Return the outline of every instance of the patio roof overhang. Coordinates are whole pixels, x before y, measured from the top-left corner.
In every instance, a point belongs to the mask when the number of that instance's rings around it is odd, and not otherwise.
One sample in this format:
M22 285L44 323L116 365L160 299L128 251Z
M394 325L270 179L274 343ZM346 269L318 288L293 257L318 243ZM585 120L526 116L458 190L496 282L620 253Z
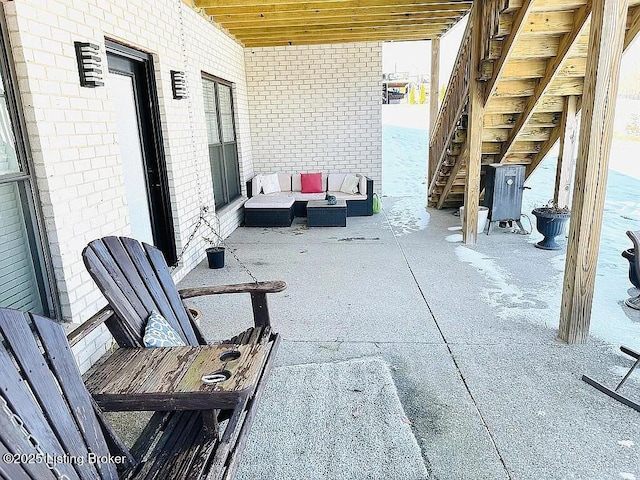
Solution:
M473 2L468 0L315 0L310 2L303 0L265 0L261 2L250 0L194 0L194 6L202 9L246 47L254 47L323 44L374 41L396 41L429 40L442 36L467 13Z

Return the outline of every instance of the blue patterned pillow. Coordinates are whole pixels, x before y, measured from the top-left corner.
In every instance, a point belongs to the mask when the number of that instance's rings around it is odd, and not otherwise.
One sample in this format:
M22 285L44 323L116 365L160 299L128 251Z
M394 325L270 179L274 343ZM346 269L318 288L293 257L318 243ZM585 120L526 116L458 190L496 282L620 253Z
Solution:
M145 347L163 347L186 346L186 344L173 327L169 324L165 318L156 311L154 309L149 316L145 330L143 341Z

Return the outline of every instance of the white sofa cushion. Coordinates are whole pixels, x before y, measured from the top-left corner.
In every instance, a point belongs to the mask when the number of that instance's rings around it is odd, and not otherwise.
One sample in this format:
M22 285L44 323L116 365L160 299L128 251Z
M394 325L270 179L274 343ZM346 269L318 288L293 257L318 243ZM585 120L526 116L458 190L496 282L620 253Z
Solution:
M262 191L262 181L263 175L261 174L257 174L253 179L251 183L251 196L255 196L260 194Z
M277 193L265 194L261 194L261 196L276 197L284 197L295 198L296 193L292 192L275 192Z
M274 208L289 208L294 204L294 199L295 198L283 195L259 195L251 198L244 203L245 208L255 209Z
M338 199L346 199L359 200L366 197L367 193L367 180L365 176L361 174L354 175L359 179L358 191L352 195L340 191L344 178L349 174L331 174L327 175L323 175L323 185L327 192L336 195ZM301 194L301 174L287 174L277 173L281 192L268 194L270 195L295 197L298 201L307 201L309 198L305 195L314 195L317 197L312 199L325 199L325 193L319 194ZM266 175L262 174L258 174L252 179L251 192L253 196L261 194L263 189L263 180ZM289 178L291 182L290 190L286 188L289 187ZM332 188L327 188L330 181Z
M359 193L354 194L350 194L339 191L329 191L328 190L327 195L332 195L336 196L336 199L341 200L367 200L367 196L366 195L358 194Z
M301 192L301 174L293 174L291 175L292 187L292 191L295 192Z
M263 193L267 194L276 193L281 191L278 174L274 173L272 174L262 175L262 189Z
M328 182L327 191L339 191L346 175L347 174L341 173L330 173L328 176Z
M368 194L367 189L367 179L364 175L360 174L355 175L359 178L359 194L367 196L366 195Z
M368 196L359 194L349 194L338 191L330 192L314 193L288 192L280 192L269 194L260 194L259 197L266 198L290 198L296 201L322 200L326 199L326 195L330 194L336 196L337 199L344 200L366 200Z
M352 194L358 193L359 187L359 180L356 176L351 174L344 175L344 179L339 189L338 190L345 193Z
M292 190L292 181L291 176L290 174L278 173L278 179L280 187L280 191L283 192L291 192Z
M295 200L298 201L322 200L326 199L326 194L325 192L319 193L306 193L296 192L295 196Z

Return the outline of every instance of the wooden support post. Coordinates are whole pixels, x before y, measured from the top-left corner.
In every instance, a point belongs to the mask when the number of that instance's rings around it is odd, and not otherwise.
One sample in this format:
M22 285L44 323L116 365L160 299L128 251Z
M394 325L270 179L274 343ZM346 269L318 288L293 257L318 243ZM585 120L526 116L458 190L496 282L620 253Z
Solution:
M482 148L482 138L484 107L484 84L478 80L482 50L482 0L474 0L470 21L472 21L470 74L469 85L469 107L467 141L469 145L469 154L467 162L467 170L465 190L464 194L465 216L463 223L463 243L471 245L476 244L478 231L478 212L480 189L480 183Z
M628 8L628 0L592 0L592 13L589 44L589 60L586 73L582 107L583 111L575 176L574 195L566 260L559 330L560 339L570 344L586 342L588 337L606 188L616 99Z
M437 117L439 109L439 79L440 75L439 71L440 61L440 37L431 40L431 65L430 88L430 133L432 133Z
M431 66L430 89L430 98L429 96L430 111L429 126L430 124L429 134L429 138L433 138L432 137L439 110L439 74L440 52L440 38L435 38L431 40ZM427 177L427 185L429 185L435 173L437 160L429 155Z
M560 148L558 158L554 196L554 202L559 208L569 207L571 198L571 186L573 178L574 163L574 155L577 136L577 112L578 96L570 96L565 98L560 127Z

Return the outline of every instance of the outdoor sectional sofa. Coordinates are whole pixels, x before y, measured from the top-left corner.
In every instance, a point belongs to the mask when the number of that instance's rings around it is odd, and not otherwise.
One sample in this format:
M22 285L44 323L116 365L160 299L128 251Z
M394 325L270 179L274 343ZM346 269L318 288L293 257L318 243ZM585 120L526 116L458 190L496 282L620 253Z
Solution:
M345 200L347 207L347 216L369 216L373 214L373 180L361 174L353 174L358 180L356 193L346 193L340 190L347 174L343 173L336 173L322 174L322 184L319 192L313 193L302 193L302 174L277 173L277 176L280 192L264 193L265 174L258 174L247 182L247 188L248 196L253 199L257 197L261 200L261 205L257 204L255 200L245 206L245 226L283 226L290 225L293 217L307 217L307 202L311 200L324 200L327 195L334 195L337 200ZM292 198L293 202L290 208L286 206ZM269 208L271 202L274 208ZM253 209L251 205L258 207Z

